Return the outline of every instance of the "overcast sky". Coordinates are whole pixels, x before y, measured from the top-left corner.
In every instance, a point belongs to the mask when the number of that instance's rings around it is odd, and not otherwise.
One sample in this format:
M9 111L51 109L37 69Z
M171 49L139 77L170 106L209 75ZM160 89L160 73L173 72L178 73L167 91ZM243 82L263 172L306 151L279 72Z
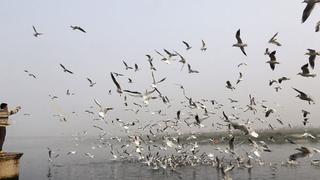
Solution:
M69 135L86 130L93 134L99 132L93 125L99 125L111 134L120 134L124 131L117 125L110 124L111 120L119 118L127 122L139 119L141 124L174 118L176 110L183 108L179 101L186 100L175 83L184 84L188 96L198 100L202 98L213 99L225 104L224 111L232 113L231 106L227 98L231 97L240 101L240 105L245 106L249 101L248 95L251 94L259 100L268 100L267 105L278 110L268 121L276 127L281 127L275 119L280 118L287 123L294 125L302 125L301 108L311 111L310 125L319 126L319 82L319 78L304 78L297 75L301 66L309 60L304 54L307 48L320 50L320 34L314 32L314 26L320 18L319 7L315 7L314 11L305 23L301 25L301 16L305 5L301 1L283 0L258 1L250 0L213 1L209 0L194 1L190 0L159 0L155 1L145 0L95 0L91 1L79 0L57 0L53 1L33 0L26 1L10 0L2 0L0 8L0 21L2 25L0 32L0 71L1 79L0 101L9 103L9 107L22 106L22 112L11 117L13 125L8 128L8 136L48 136ZM130 111L126 112L124 108L138 108L132 102L144 103L139 99L129 97L130 107L123 106L123 96L118 95L110 77L110 72L124 73L126 77L117 78L124 89L143 91L151 88L152 79L146 54L153 55L154 64L158 70L154 72L157 79L167 77L166 81L158 85L159 90L170 98L173 107L169 109L158 100L153 101L137 115ZM181 63L173 62L169 65L160 61L161 57L155 53L154 48L162 52L164 48L180 52L199 74L188 74L187 67L180 71ZM98 108L93 102L94 97L104 105L115 109L107 115L108 124L92 120L95 116L85 113L87 109L97 112ZM280 63L273 72L265 62L269 60L269 56L264 56L264 51L267 47L271 50L277 50L276 57ZM315 97L316 104L311 106L295 97L297 93L290 87L295 87ZM239 49L231 46L236 42L235 33L240 27L242 40L248 44L246 58ZM282 83L282 90L277 93L273 88L268 86L268 81L284 76L290 77L291 81ZM225 81L230 80L234 85L240 71L244 74L244 79L233 92L225 88ZM204 131L215 130L209 125L220 120L222 110L218 110L206 123L207 127ZM132 67L136 62L141 70L137 72L126 71L122 63L123 59ZM278 31L278 40L284 45L280 47L266 43ZM87 30L86 34L71 29L69 25L77 25ZM44 35L37 38L33 36L32 24ZM73 75L64 73L59 65L61 63L73 71ZM149 113L160 109L168 115L162 117ZM208 49L205 53L200 51L202 38L207 44ZM63 123L53 114L63 114L68 121ZM97 83L94 87L89 87L87 76ZM183 40L191 44L192 48L186 52ZM317 61L314 73L320 74L320 65ZM236 67L240 62L246 62L249 66L238 68ZM26 74L25 69L37 76L36 80ZM267 124L255 123L257 128L266 128ZM66 96L67 88L76 95ZM58 96L58 99L51 100L48 94ZM128 85L127 77L131 77L134 83ZM241 113L244 119L248 117L246 113ZM112 95L108 95L108 89L112 89ZM200 131L197 127L191 131ZM32 115L24 116L25 112ZM190 111L185 108L183 112ZM212 106L207 108L213 110Z

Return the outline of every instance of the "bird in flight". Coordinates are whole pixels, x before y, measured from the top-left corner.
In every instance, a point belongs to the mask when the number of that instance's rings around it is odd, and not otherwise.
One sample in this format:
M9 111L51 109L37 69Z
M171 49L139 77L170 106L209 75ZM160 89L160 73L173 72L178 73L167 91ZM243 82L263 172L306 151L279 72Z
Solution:
M314 69L316 56L319 56L320 54L320 53L313 49L306 49L309 51L305 53L305 55L309 55L309 63L312 69Z
M201 51L206 51L207 49L206 44L203 39L202 41L201 39L202 43Z
M248 46L246 45L248 44L244 44L241 39L240 36L240 28L236 33L236 35L237 43L232 45L234 46L232 47L239 47L245 56L247 56L246 51L245 53L244 47Z
M296 75L300 75L304 77L314 77L317 75L315 74L310 74L309 68L308 67L308 63L304 65L301 67L302 72L300 72Z
M117 91L120 95L122 92L122 90L119 84L113 75L112 71L110 74L111 74L112 81L113 81L117 88Z
M185 45L186 46L186 50L188 50L192 48L186 41L182 41Z
M320 0L304 0L303 3L307 3L307 5L304 10L303 12L302 19L302 23L304 23L310 15L312 11L313 10L316 3L320 2Z
M274 44L278 46L282 46L281 45L277 40L276 37L278 35L278 31L268 42L272 44Z
M127 64L124 60L123 63L125 66L126 70L131 69L133 69L133 67L127 65Z
M86 33L86 31L82 28L79 26L69 26L74 30L78 30L84 33Z
M191 73L199 73L199 71L191 69L191 65L189 63L188 65L188 72Z
M243 76L241 72L239 72L239 77L236 83L236 84L240 83L243 79Z
M230 81L226 81L226 87L229 89L234 90L235 89L234 85L233 87Z
M63 71L68 73L73 74L73 72L67 69L66 69L64 65L60 64L60 65L63 69Z
M28 70L24 70L24 73L25 71L28 75L28 76L32 77L36 79L36 77L32 72L31 74Z
M290 78L284 76L280 78L278 78L278 83L280 83L280 84L284 81L290 80Z
M92 87L97 83L95 82L94 82L89 78L86 79L89 81L89 84L90 82L89 86Z
M41 35L43 35L43 33L39 33L34 26L32 26L34 31L34 34L32 34L36 37L37 37Z
M292 88L299 93L296 97L300 98L302 100L308 101L308 102L310 105L312 101L314 105L315 104L312 98L305 93L295 88Z
M156 81L155 79L153 71L152 73L151 71L152 77L153 82L151 86L154 88L155 88L158 86L156 85L166 80L166 77L161 79L162 80Z
M275 68L275 64L279 64L279 61L278 63L275 56L276 52L277 51L274 51L269 54L270 60L265 63L269 63L271 69L274 70Z

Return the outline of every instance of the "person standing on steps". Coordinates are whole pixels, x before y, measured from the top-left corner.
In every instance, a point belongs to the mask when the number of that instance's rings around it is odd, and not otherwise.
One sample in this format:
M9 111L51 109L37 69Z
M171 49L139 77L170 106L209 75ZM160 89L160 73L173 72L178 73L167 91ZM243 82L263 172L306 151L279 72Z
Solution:
M3 150L3 145L5 140L6 132L6 126L8 126L9 125L8 120L9 116L14 114L18 112L21 108L20 106L19 106L14 109L9 111L6 103L1 103L0 106L0 154Z

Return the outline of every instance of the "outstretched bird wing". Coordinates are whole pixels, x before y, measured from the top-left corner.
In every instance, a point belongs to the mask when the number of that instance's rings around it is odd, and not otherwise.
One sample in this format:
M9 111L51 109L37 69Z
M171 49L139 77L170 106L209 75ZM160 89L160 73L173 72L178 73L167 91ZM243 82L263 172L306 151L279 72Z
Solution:
M110 74L111 74L112 81L113 81L117 88L117 92L120 93L122 93L122 90L119 84L113 75L112 71Z
M301 67L301 69L303 74L309 74L310 72L308 68L308 63L304 65Z
M310 15L315 5L315 3L307 3L307 5L304 10L303 12L302 19L302 23L304 23Z
M307 96L304 92L297 90L299 89L293 88L294 90L298 92L301 96Z
M237 42L241 44L242 42L241 38L240 37L240 29L236 32L236 36Z

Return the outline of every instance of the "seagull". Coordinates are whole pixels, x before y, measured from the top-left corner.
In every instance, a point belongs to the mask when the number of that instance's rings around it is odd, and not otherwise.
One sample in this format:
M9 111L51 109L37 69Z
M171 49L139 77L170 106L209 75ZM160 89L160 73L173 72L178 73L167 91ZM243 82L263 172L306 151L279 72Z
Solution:
M177 111L176 115L177 113L177 120L181 120L180 119L181 110L180 110L178 111Z
M37 37L41 35L43 35L43 33L39 33L34 26L32 26L34 31L34 34L32 34L36 37Z
M123 61L123 63L125 66L126 70L130 69L134 69L130 66L129 67L125 61Z
M246 45L248 44L244 44L241 39L240 36L240 29L239 29L236 34L237 43L232 45L234 46L232 47L239 47L245 56L247 56L246 51L245 53L244 47L248 46Z
M167 61L168 59L162 54L158 51L157 50L153 50L163 58L160 60L164 61ZM150 62L150 61L149 60L149 62Z
M93 159L95 156L87 152L88 153L84 153L84 155L86 155L88 157Z
M278 35L278 31L268 42L272 44L274 44L278 46L282 46L281 45L277 40L276 37Z
M235 99L228 98L229 101L230 99L230 103L238 103L240 101L236 100L233 100ZM224 115L225 115L225 114L224 113Z
M166 80L166 77L161 79L162 80L156 81L155 79L153 71L151 74L152 74L152 81L153 79L152 87L155 88L158 86L156 85Z
M316 3L320 2L320 0L304 0L303 3L307 3L307 5L304 10L303 12L302 19L302 23L304 23L310 15Z
M315 103L312 98L303 92L298 90L299 89L294 88L293 89L299 93L296 97L298 97L302 100L308 101L308 102L310 105L312 101L314 105Z
M279 77L278 81L281 85L282 81L286 81L291 79L289 78L284 76L280 78Z
M226 81L226 87L229 89L234 90L236 88L233 86L232 85L230 82L231 81Z
M316 56L318 55L319 57L320 53L318 52L317 52L313 49L307 49L308 51L309 52L305 53L305 55L309 55L309 63L312 69L314 69Z
M245 125L246 124L241 124L234 122L232 122L228 120L231 126L235 129L243 131L245 134L245 135L249 135L248 134L252 136L253 137L257 138L259 136L256 132L249 129L250 128Z
M269 86L272 86L273 83L278 83L278 81L273 79L271 80L269 80Z
M300 72L296 75L300 75L304 77L314 77L317 75L315 74L310 74L309 68L308 67L308 63L304 65L301 67L302 72Z
M172 53L165 49L163 49L164 51L169 57L170 58L174 56L176 56L176 54Z
M86 79L89 81L90 85L88 86L92 87L97 83L95 82L94 82L89 78Z
M207 49L206 44L203 39L202 41L201 39L202 43L201 51L206 51Z
M156 71L156 69L153 64L152 61L148 61L150 66L150 69Z
M318 21L315 28L315 32L319 32L320 28L320 21Z
M145 93L142 93L137 91L123 90L124 92L129 93L130 96L137 97L141 97L143 100L144 104L148 105L149 104L149 100L151 99L155 99L158 97L148 96L150 95L158 89L154 88L153 90L149 91L146 90Z
M244 65L247 66L247 63L241 63L237 65L238 69L239 67Z
M275 112L275 110L271 108L270 109L266 108L268 109L265 114L265 117L269 117L270 114Z
M275 64L279 64L279 61L278 63L275 56L276 52L277 51L274 51L269 54L270 60L265 63L269 63L270 66L273 71L275 68Z
M52 152L53 152L51 148L47 147L48 151L48 158L49 162L52 162Z
M67 155L72 155L76 154L76 153L75 149L74 151L71 151L67 152Z
M269 55L270 53L269 48L266 48L265 51L264 55Z
M86 33L86 31L82 28L78 26L69 26L74 30L78 30L84 33Z
M243 77L242 73L240 71L239 73L239 77L236 83L236 84L240 83L243 79L242 77Z
M188 50L192 48L187 42L183 41L182 41L186 46L186 50Z
M135 72L139 70L139 68L137 64L134 65L134 70Z
M145 56L149 59L146 61L153 61L153 57L152 59L151 55L147 54Z
M302 158L307 156L311 154L311 151L306 147L302 146L299 148L294 149L299 151L301 152L295 153L289 156L289 160L294 161L295 161L299 158Z
M303 116L305 119L309 113L310 114L311 113L305 110L302 110Z
M316 137L309 133L305 133L300 136L306 138L316 139Z
M25 71L28 75L28 76L32 77L36 79L36 76L33 74L31 72L30 74L28 70L24 70L24 73Z
M188 66L188 73L199 73L199 71L191 69L191 65L189 63Z
M73 74L73 72L67 69L66 69L64 65L60 64L60 65L63 69L63 71L68 73Z
M95 104L98 106L99 106L100 109L98 115L99 113L99 117L104 118L108 111L113 110L112 106L111 108L109 107L104 108L98 100L94 99Z
M120 95L122 92L122 90L119 84L113 75L112 71L110 74L112 79L112 80L116 86L117 87L117 91Z

